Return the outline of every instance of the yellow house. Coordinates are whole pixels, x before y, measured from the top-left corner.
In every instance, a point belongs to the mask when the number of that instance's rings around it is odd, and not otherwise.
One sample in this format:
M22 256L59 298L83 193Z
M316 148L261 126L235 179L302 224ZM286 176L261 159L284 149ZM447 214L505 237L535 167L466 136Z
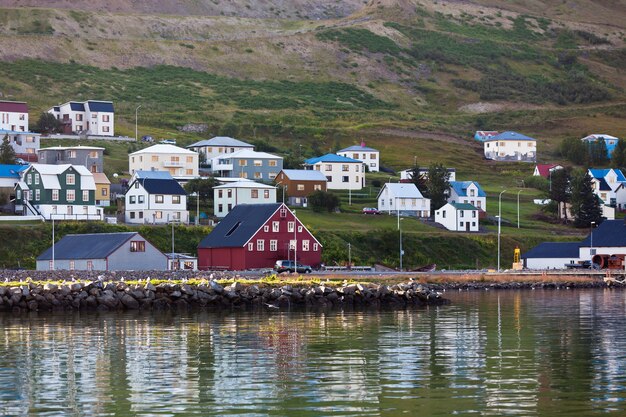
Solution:
M94 178L96 186L96 191L95 198L97 206L110 206L110 181L104 173L93 173Z

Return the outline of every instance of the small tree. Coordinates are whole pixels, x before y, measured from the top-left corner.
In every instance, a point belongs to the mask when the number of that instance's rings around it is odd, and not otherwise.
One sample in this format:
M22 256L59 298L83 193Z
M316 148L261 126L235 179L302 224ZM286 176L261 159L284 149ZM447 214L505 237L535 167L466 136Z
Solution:
M602 222L602 213L601 202L593 190L592 183L592 179L587 172L579 173L572 178L572 188L571 199L572 213L574 217L574 225L577 227L589 227L592 221L598 224Z
M319 190L314 192L308 196L308 202L313 211L320 212L324 210L331 212L335 210L339 207L339 198L335 194Z
M613 151L611 159L611 167L616 168L622 168L626 167L626 140L619 139Z
M16 154L14 150L9 141L8 135L6 134L0 147L0 164L7 164L11 165L16 163Z
M439 163L429 166L427 184L428 196L431 200L431 211L433 212L444 206L447 202L447 198L450 186L449 177L450 179L450 174L446 168L446 167Z
M48 134L49 133L59 133L61 125L59 121L54 115L50 113L44 112L40 116L36 124L36 130L40 133Z
M589 144L589 164L593 166L605 166L608 162L607 149L605 141L603 138L599 138L598 140L594 141Z
M577 165L581 165L586 164L589 159L589 147L584 142L577 138L566 138L561 142L560 147L560 154L571 162Z
M564 214L564 218L567 222L567 210L561 210L570 200L571 196L570 177L569 168L567 169L560 169L551 171L549 187L547 195L553 201L557 202L557 217L560 218L562 213Z
M421 173L417 164L411 169L410 169L408 173L413 184L415 184L418 189L424 196L428 198L428 191L427 180L428 174Z

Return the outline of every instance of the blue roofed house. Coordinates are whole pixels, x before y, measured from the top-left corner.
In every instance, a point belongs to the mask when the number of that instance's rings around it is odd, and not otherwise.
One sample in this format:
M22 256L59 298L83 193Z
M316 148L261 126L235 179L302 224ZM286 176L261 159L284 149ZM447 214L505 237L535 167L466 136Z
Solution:
M0 197L2 198L0 201L0 206L4 207L7 212L14 212L14 205L10 202L14 199L15 191L15 187L20 180L20 172L28 168L28 165L8 165L0 164Z
M378 172L380 165L380 152L373 148L366 146L363 140L360 145L356 145L345 148L337 152L337 155L354 159L362 161L370 172Z
M114 107L112 101L89 100L84 102L70 101L50 108L47 112L54 115L61 124L64 133L69 134L84 134L98 136L114 136Z
M450 181L450 193L447 199L448 203L457 203L470 204L475 207L480 211L486 212L486 194L477 181Z
M594 192L600 199L604 206L608 206L620 210L620 211L626 209L626 178L620 169L596 169L592 168L588 170L588 172L592 179L592 185ZM608 215L604 217L610 218Z
M114 271L127 270L158 270L162 271L168 269L168 258L148 241L136 232L121 232L117 233L73 234L65 236L41 254L36 260L36 270L53 270Z
M483 142L484 146L484 154L486 159L502 161L536 162L537 146L536 139L524 135L513 131L506 131L491 137L486 138Z
M605 144L607 152L607 158L611 158L613 151L617 145L619 138L606 134L592 134L580 139L584 142L589 145L596 142L603 140Z
M361 190L365 182L365 167L362 161L330 153L325 155L305 160L303 167L307 170L313 170L320 171L327 179L327 189L346 190Z
M125 194L124 202L125 208L125 223L142 224L147 223L154 224L162 224L172 222L189 223L189 213L187 209L187 194L180 184L166 171L136 171L129 183L128 189Z

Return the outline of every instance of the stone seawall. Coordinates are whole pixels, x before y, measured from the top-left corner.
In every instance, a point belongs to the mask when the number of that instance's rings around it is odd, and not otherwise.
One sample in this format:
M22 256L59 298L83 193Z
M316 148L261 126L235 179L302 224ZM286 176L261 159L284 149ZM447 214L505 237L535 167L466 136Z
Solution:
M302 307L352 307L356 306L393 307L402 307L413 305L443 304L447 303L440 293L420 284L412 282L388 286L377 284L345 284L341 286L333 287L322 284L297 286L287 285L248 285L237 281L225 287L212 280L195 285L172 283L162 283L154 285L148 281L138 285L129 285L122 281L108 282L96 280L89 282L69 282L65 284L25 282L21 285L10 287L0 286L0 311L16 311L87 310L93 311L190 309L194 308L223 309L257 307L271 309L280 309Z

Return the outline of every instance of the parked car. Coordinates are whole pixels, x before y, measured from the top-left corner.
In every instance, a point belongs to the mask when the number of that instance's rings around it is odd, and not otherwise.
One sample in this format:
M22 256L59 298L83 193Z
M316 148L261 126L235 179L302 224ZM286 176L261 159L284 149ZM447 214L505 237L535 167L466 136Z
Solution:
M278 260L274 266L274 270L278 273L287 272L294 272L296 269L294 266L294 261L290 260ZM297 268L297 272L302 273L311 273L312 269L310 265L297 264Z
M176 145L176 140L174 139L164 139L159 142L162 144L169 144Z
M153 137L148 135L144 135L143 137L142 135L142 141L145 142L150 142L150 143L154 141Z
M16 158L15 161L16 164L21 165L28 165L28 162L21 158Z
M362 209L362 213L365 214L370 214L377 215L381 214L379 210L375 208L369 207L365 207Z

